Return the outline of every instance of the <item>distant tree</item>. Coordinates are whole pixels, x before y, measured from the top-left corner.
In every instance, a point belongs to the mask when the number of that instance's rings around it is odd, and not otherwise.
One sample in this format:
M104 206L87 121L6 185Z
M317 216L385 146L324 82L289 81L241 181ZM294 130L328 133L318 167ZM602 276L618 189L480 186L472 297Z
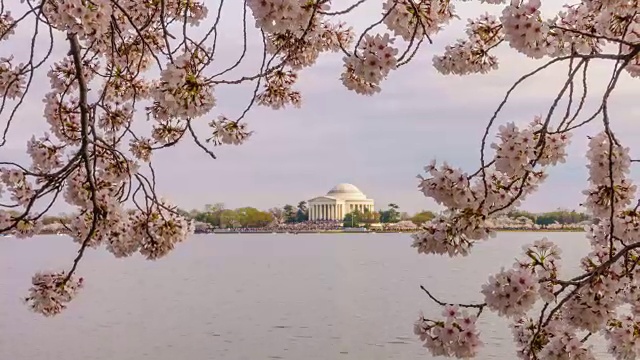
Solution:
M537 215L533 213L522 210L520 210L516 209L511 211L506 215L510 218L514 218L525 217L533 221L534 222L536 221Z
M399 215L399 219L403 221L409 220L413 217L406 212L401 212Z
M399 221L400 219L400 213L398 212L399 206L394 203L390 203L388 206L388 210L380 210L380 221L383 223L395 223Z
M283 209L285 222L290 223L291 223L296 221L296 214L297 216L296 209L291 205L288 204L283 207Z
M60 224L66 222L66 219L62 217L58 216L44 216L42 219L42 224L45 225L56 224Z
M427 222L435 217L435 213L431 211L421 211L413 216L410 220L415 224L417 225L421 225Z
M179 208L177 208L176 211L179 215L188 218L192 218L192 214L195 210L190 211L192 212L187 212L186 210Z
M196 210L192 210L184 215L183 216L196 221L206 223L214 227L221 227L221 214L225 209L223 203L218 203L214 204L206 204L203 211Z
M566 210L556 210L558 211L549 212L538 214L535 220L536 224L543 226L549 225L554 223L565 224L574 224L579 223L586 220L590 220L590 218L587 214L578 212L574 210L570 211Z
M276 222L281 223L285 221L284 210L280 208L275 207L268 210L268 211Z
M343 227L359 227L361 214L359 211L356 210L354 211L346 214L343 220Z
M238 214L233 210L227 209L220 211L220 218L219 216L220 226L223 228L238 227L239 223L238 218Z
M308 212L307 205L306 201L300 201L298 204L298 209L296 213L296 222L303 222L308 220Z
M343 227L350 227L354 226L357 227L362 224L368 225L380 222L380 213L376 211L370 211L365 209L364 211L355 210L347 214L343 220Z
M251 207L244 207L235 210L236 214L236 219L241 227L255 228L267 226L269 224L273 221L272 215L268 212L261 211L255 208Z
M360 223L364 223L368 225L371 224L380 222L380 213L376 211L370 211L366 209L362 212L357 212L359 221L360 219Z
M205 211L214 213L219 212L225 209L225 207L224 203L216 203L214 204L206 204L205 207Z

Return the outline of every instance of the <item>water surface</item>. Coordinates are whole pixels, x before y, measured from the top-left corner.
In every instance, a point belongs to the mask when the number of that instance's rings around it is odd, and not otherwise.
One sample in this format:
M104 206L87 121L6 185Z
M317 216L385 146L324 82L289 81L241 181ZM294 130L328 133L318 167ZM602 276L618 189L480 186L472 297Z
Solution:
M410 247L411 239L405 234L195 235L162 261L150 262L138 257L123 260L114 258L104 250L91 250L80 266L79 274L85 277L86 286L66 312L55 318L44 318L29 312L20 300L28 288L31 275L37 270L69 268L78 246L65 237L43 236L30 240L0 239L0 360L73 360L278 359L369 359L431 359L412 333L412 325L420 309L433 316L441 312L418 288L422 283L445 301L480 301L479 289L489 273L511 265L524 244L545 236L559 243L569 264L575 264L589 249L583 233L501 233L498 237L478 246L470 257L458 259L419 255ZM481 320L482 340L486 343L479 359L515 359L507 322L489 314Z

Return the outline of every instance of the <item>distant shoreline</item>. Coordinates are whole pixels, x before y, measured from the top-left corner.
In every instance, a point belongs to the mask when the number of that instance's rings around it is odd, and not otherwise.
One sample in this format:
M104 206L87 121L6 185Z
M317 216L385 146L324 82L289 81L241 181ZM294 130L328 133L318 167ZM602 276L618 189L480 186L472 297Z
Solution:
M397 233L408 234L416 233L419 231L413 230L409 230L403 231L399 230L379 231L368 231L364 230L360 231L346 230L319 230L293 231L281 231L258 230L254 231L228 231L206 232L195 233L198 234L212 234L216 235L237 234L288 234L292 235L303 234L371 234ZM563 229L497 229L496 232L584 232L585 230L581 228L567 228Z
M235 230L200 232L195 232L195 234L212 234L216 235L237 234L288 234L292 235L303 234L382 234L387 233L406 234L410 234L418 232L417 230L386 230L372 231L364 229L354 228L355 229L343 230L314 230L294 231L272 230L260 229L248 230ZM508 229L496 229L495 232L579 232L585 232L583 228L546 229ZM45 232L47 231L36 234L39 235L66 235L66 232ZM5 234L0 234L0 237L8 235Z

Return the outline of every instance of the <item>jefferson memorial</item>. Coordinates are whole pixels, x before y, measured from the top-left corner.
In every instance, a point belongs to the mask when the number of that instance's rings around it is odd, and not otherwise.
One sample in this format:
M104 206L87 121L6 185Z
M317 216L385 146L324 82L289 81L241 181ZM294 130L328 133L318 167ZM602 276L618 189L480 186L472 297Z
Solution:
M314 198L308 201L309 220L343 220L346 214L358 210L361 212L368 211L374 211L374 199L368 199L355 185L345 183L337 185L333 188L325 195Z

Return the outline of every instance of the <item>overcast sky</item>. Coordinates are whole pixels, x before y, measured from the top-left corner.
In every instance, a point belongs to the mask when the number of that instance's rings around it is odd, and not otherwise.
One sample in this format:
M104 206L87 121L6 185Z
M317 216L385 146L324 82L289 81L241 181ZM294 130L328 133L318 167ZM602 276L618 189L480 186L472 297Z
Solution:
M303 94L303 108L275 111L256 107L246 118L254 135L247 144L214 149L219 160L212 160L188 141L175 148L157 153L154 158L160 192L173 202L185 208L199 208L208 203L223 202L229 207L252 206L263 208L293 203L327 193L336 183L347 182L356 185L382 208L392 201L408 212L436 208L434 204L418 192L416 176L431 159L445 160L470 172L476 171L479 161L479 147L483 129L508 88L523 74L539 65L504 47L499 50L501 69L489 75L459 77L439 75L432 67L432 57L461 35L467 17L480 11L478 5L466 5L460 9L462 19L434 38L434 44L423 47L411 64L391 73L382 85L383 91L374 97L360 96L344 88L339 79L342 68L341 55L324 55L316 66L302 72L297 87ZM576 208L583 199L581 191L586 185L585 151L588 135L597 133L601 123L575 132L568 163L552 169L550 179L525 203L524 208L535 211L550 210L560 207ZM566 75L567 67L559 64L522 86L498 119L497 125L512 121L525 125L536 115L545 114ZM7 147L0 149L0 158L24 159L25 144L32 133L40 134L48 128L42 118L42 97L48 85L46 71L40 73L26 107L20 111ZM611 102L613 128L627 146L639 140L637 85L625 74ZM224 9L217 68L222 69L234 62L242 50L241 9L239 2ZM200 119L203 124L220 114L237 117L250 97L246 88L221 87L216 90L218 104L209 117ZM610 75L610 64L594 65L589 73L592 95L588 99L590 104L596 104ZM370 1L371 5L349 18L359 28L378 19L381 1ZM238 71L248 72L258 59L257 34L250 30L249 64ZM24 34L18 34L15 40L23 50L28 41ZM65 48L57 48L55 53L64 55ZM138 116L144 122L144 111L140 109ZM4 53L19 50L3 48ZM595 105L586 105L591 111Z

